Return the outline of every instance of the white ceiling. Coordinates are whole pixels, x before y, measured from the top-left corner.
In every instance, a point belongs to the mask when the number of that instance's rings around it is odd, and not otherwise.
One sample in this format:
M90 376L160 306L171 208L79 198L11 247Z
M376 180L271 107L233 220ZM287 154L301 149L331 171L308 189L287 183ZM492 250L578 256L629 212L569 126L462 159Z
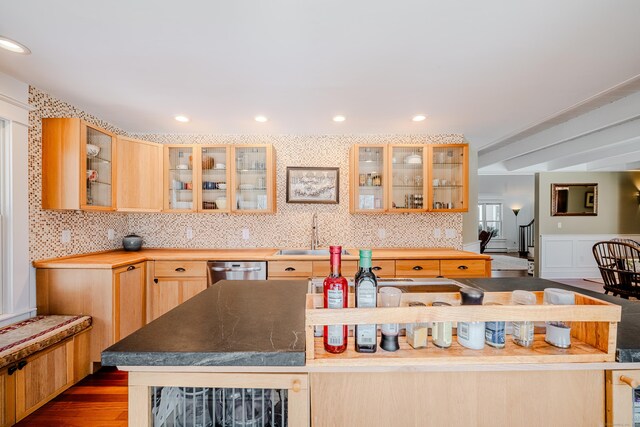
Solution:
M0 51L0 71L45 90L131 132L245 133L463 133L476 149L499 147L508 139L601 92L609 90L640 74L640 0L600 0L479 1L285 0L258 1L78 0L16 0L0 2L0 34L17 40L32 49L29 57ZM176 123L172 117L180 112L193 118L187 125ZM426 113L429 119L419 124L409 120L415 113ZM257 113L269 116L269 123L259 124L252 119ZM330 120L334 114L346 114L347 122L335 123Z

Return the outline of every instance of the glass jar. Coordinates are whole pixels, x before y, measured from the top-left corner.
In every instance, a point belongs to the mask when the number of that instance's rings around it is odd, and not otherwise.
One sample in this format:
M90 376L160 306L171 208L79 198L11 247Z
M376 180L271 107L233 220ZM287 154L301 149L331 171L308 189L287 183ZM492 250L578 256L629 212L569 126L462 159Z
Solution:
M459 344L467 348L477 350L483 349L485 344L485 322L475 321L470 322L458 322L457 329L457 339ZM469 288L460 290L462 305L482 305L484 294L481 290Z
M515 344L524 347L531 347L534 342L534 321L520 321L518 322L513 322L513 327L512 338ZM535 305L537 301L536 295L531 292L520 290L515 290L512 294L512 302L517 305Z
M500 349L505 347L505 321L489 321L485 323L485 341L487 345ZM485 305L500 305L502 304L496 303L489 303Z
M441 348L449 348L452 344L452 322L434 322L432 330L432 340L434 345ZM431 305L435 307L451 306L451 304L444 302L436 301Z
M569 348L571 345L571 322L565 321L550 321L546 323L546 330L545 341L554 346L560 348ZM552 305L571 305L575 304L575 295L573 292L562 289L554 288L548 288L544 290L544 303Z

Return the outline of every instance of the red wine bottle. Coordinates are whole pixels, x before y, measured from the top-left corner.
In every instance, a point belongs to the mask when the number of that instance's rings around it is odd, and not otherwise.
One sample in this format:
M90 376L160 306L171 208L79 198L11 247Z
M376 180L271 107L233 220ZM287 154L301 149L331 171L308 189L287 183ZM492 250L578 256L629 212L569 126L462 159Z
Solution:
M339 309L348 307L348 282L341 274L341 246L330 246L330 259L331 271L329 276L325 278L323 285L324 303L324 308ZM341 353L345 351L347 347L348 329L346 324L344 325L324 325L324 347L327 352L332 353Z

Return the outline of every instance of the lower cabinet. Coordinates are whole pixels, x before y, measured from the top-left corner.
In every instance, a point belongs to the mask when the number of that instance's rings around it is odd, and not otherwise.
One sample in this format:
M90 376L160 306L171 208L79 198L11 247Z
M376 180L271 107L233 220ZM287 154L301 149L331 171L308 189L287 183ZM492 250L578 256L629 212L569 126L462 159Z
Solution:
M302 427L310 425L310 417L308 375L304 373L240 373L178 372L129 372L129 425L140 427L164 425L182 425L184 419L191 425L256 426Z
M93 317L91 334L90 355L91 362L99 363L101 359L101 352L108 347L141 327L145 324L145 263L141 262L113 269L38 269L36 273L36 294L38 314L65 314L88 315Z
M19 421L86 376L88 372L88 355L85 349L88 347L89 331L85 331L73 337L21 360L15 365L0 369L0 427L10 426Z
M611 370L606 372L606 426L633 426L640 425L640 370Z
M433 426L461 427L474 426L566 427L570 426L599 427L604 426L604 371L588 371L515 371L477 372L378 372L346 373L310 373L310 379L312 425L316 427L351 426L403 426L410 427ZM633 425L616 423L607 425Z
M154 320L200 292L206 289L207 285L207 278L188 278L182 279L160 278L156 278L151 285L150 298L150 312L148 317L148 321Z
M156 261L147 263L153 265L153 274L149 275L153 278L148 284L147 322L154 320L192 297L205 290L207 286L206 267L206 261Z

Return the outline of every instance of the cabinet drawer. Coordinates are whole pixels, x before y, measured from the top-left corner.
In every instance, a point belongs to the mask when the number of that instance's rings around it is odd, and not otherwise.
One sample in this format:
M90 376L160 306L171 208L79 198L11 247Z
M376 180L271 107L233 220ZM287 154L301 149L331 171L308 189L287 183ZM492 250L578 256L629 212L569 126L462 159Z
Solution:
M398 277L436 277L440 275L440 260L410 260L400 259L395 261L395 275Z
M395 260L377 260L373 259L372 262L372 268L377 277L395 277L396 271Z
M155 261L155 277L206 277L206 261Z
M330 264L329 259L325 261L313 261L313 277L327 277L330 273ZM348 278L354 278L356 273L358 272L358 261L342 261L341 266L341 272L343 277Z
M445 277L485 277L485 260L440 260L440 274Z
M268 261L268 277L311 277L312 273L312 261Z

